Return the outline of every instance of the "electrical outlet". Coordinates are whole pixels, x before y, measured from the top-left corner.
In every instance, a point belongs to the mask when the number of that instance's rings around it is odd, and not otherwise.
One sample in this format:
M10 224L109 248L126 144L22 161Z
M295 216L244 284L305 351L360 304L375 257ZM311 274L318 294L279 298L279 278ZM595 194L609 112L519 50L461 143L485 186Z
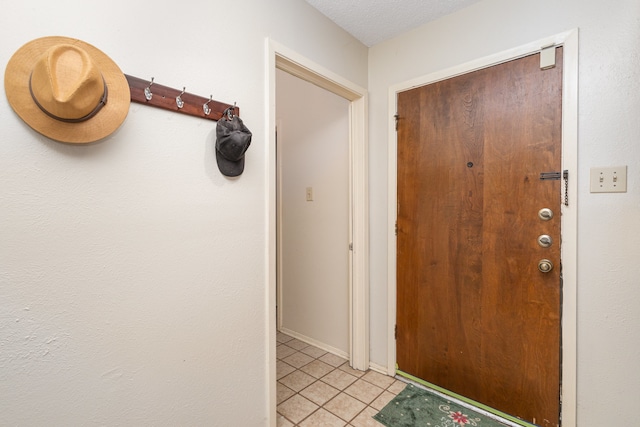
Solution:
M590 179L590 189L591 193L602 193L623 192L627 192L627 166L620 166L616 167L597 167L591 168Z

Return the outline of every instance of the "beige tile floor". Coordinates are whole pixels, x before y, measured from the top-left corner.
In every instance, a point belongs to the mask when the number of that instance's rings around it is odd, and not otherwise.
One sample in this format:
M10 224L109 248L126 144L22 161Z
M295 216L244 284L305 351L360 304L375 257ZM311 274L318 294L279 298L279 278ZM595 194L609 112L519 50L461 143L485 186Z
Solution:
M277 427L305 427L319 426L326 427L380 427L384 426L371 418L405 387L406 383L374 371L358 371L351 368L347 360L279 332L277 336Z

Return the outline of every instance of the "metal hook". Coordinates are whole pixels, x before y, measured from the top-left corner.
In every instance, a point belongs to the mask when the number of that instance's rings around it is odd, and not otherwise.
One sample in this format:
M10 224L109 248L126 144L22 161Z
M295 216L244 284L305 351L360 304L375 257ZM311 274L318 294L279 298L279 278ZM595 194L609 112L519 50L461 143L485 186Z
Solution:
M150 88L153 83L154 79L154 77L151 77L151 81L148 86L144 89L144 94L147 101L149 101L152 99L153 95Z
M212 100L212 95L210 95L210 99L205 103L203 105L203 110L204 114L208 116L210 114L211 110L209 106L208 105Z
M184 105L184 103L181 97L185 92L186 87L183 87L183 89L181 93L176 97L176 102L177 106L179 109L183 107Z
M232 119L234 116L233 112L235 111L236 106L236 102L234 102L234 106L227 109L227 120L232 120Z

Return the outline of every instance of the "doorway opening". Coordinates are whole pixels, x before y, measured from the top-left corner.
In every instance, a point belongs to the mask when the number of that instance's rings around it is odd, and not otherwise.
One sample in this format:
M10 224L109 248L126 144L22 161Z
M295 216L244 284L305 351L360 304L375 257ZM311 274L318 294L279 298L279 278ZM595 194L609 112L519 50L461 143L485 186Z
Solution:
M276 73L276 91L277 223L277 330L343 358L349 359L349 333L350 239L349 143L348 100L279 69Z
M266 279L269 284L266 297L267 304L268 368L269 419L275 426L276 414L276 356L277 254L277 203L276 102L276 74L279 69L348 100L349 168L349 206L350 210L349 275L350 283L348 295L349 319L349 363L354 369L365 370L369 368L369 236L368 192L367 106L368 100L366 90L274 41L268 40L267 76L268 94L267 116L268 136L266 156L268 161L266 181L268 230Z
M396 229L398 192L397 187L398 161L397 138L395 131L395 117L398 94L403 91L437 82L500 64L539 52L543 48L551 45L562 46L564 50L562 88L562 151L561 170L567 170L569 176L563 196L568 196L568 203L561 206L562 235L562 274L563 290L561 331L561 375L562 379L561 398L562 406L561 413L563 426L576 426L577 394L576 372L577 368L577 318L576 278L577 266L577 110L578 43L577 30L572 30L474 61L399 84L391 88L389 102L389 184L388 263L388 305L389 309L388 324L388 374L392 375L396 374L396 350L395 327L397 315L397 266Z

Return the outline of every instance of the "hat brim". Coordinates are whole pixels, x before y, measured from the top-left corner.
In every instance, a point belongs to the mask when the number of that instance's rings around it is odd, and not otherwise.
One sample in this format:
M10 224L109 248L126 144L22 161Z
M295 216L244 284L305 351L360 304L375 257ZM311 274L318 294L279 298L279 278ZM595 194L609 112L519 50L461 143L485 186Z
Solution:
M35 130L45 136L60 142L73 143L87 143L96 141L106 137L115 131L124 121L128 113L131 99L129 86L125 76L116 63L100 50L85 42L72 38L57 36L51 36L33 40L27 43L17 50L8 62L5 72L5 91L10 105L22 120ZM68 123L57 120L44 113L33 101L29 88L29 79L34 65L41 55L51 47L60 44L69 44L77 46L87 51L100 70L108 89L108 96L106 105L93 117L83 122L77 123Z
M216 158L219 170L224 175L230 177L235 177L240 175L243 173L245 161L244 156L237 161L232 161L225 158L216 148Z

